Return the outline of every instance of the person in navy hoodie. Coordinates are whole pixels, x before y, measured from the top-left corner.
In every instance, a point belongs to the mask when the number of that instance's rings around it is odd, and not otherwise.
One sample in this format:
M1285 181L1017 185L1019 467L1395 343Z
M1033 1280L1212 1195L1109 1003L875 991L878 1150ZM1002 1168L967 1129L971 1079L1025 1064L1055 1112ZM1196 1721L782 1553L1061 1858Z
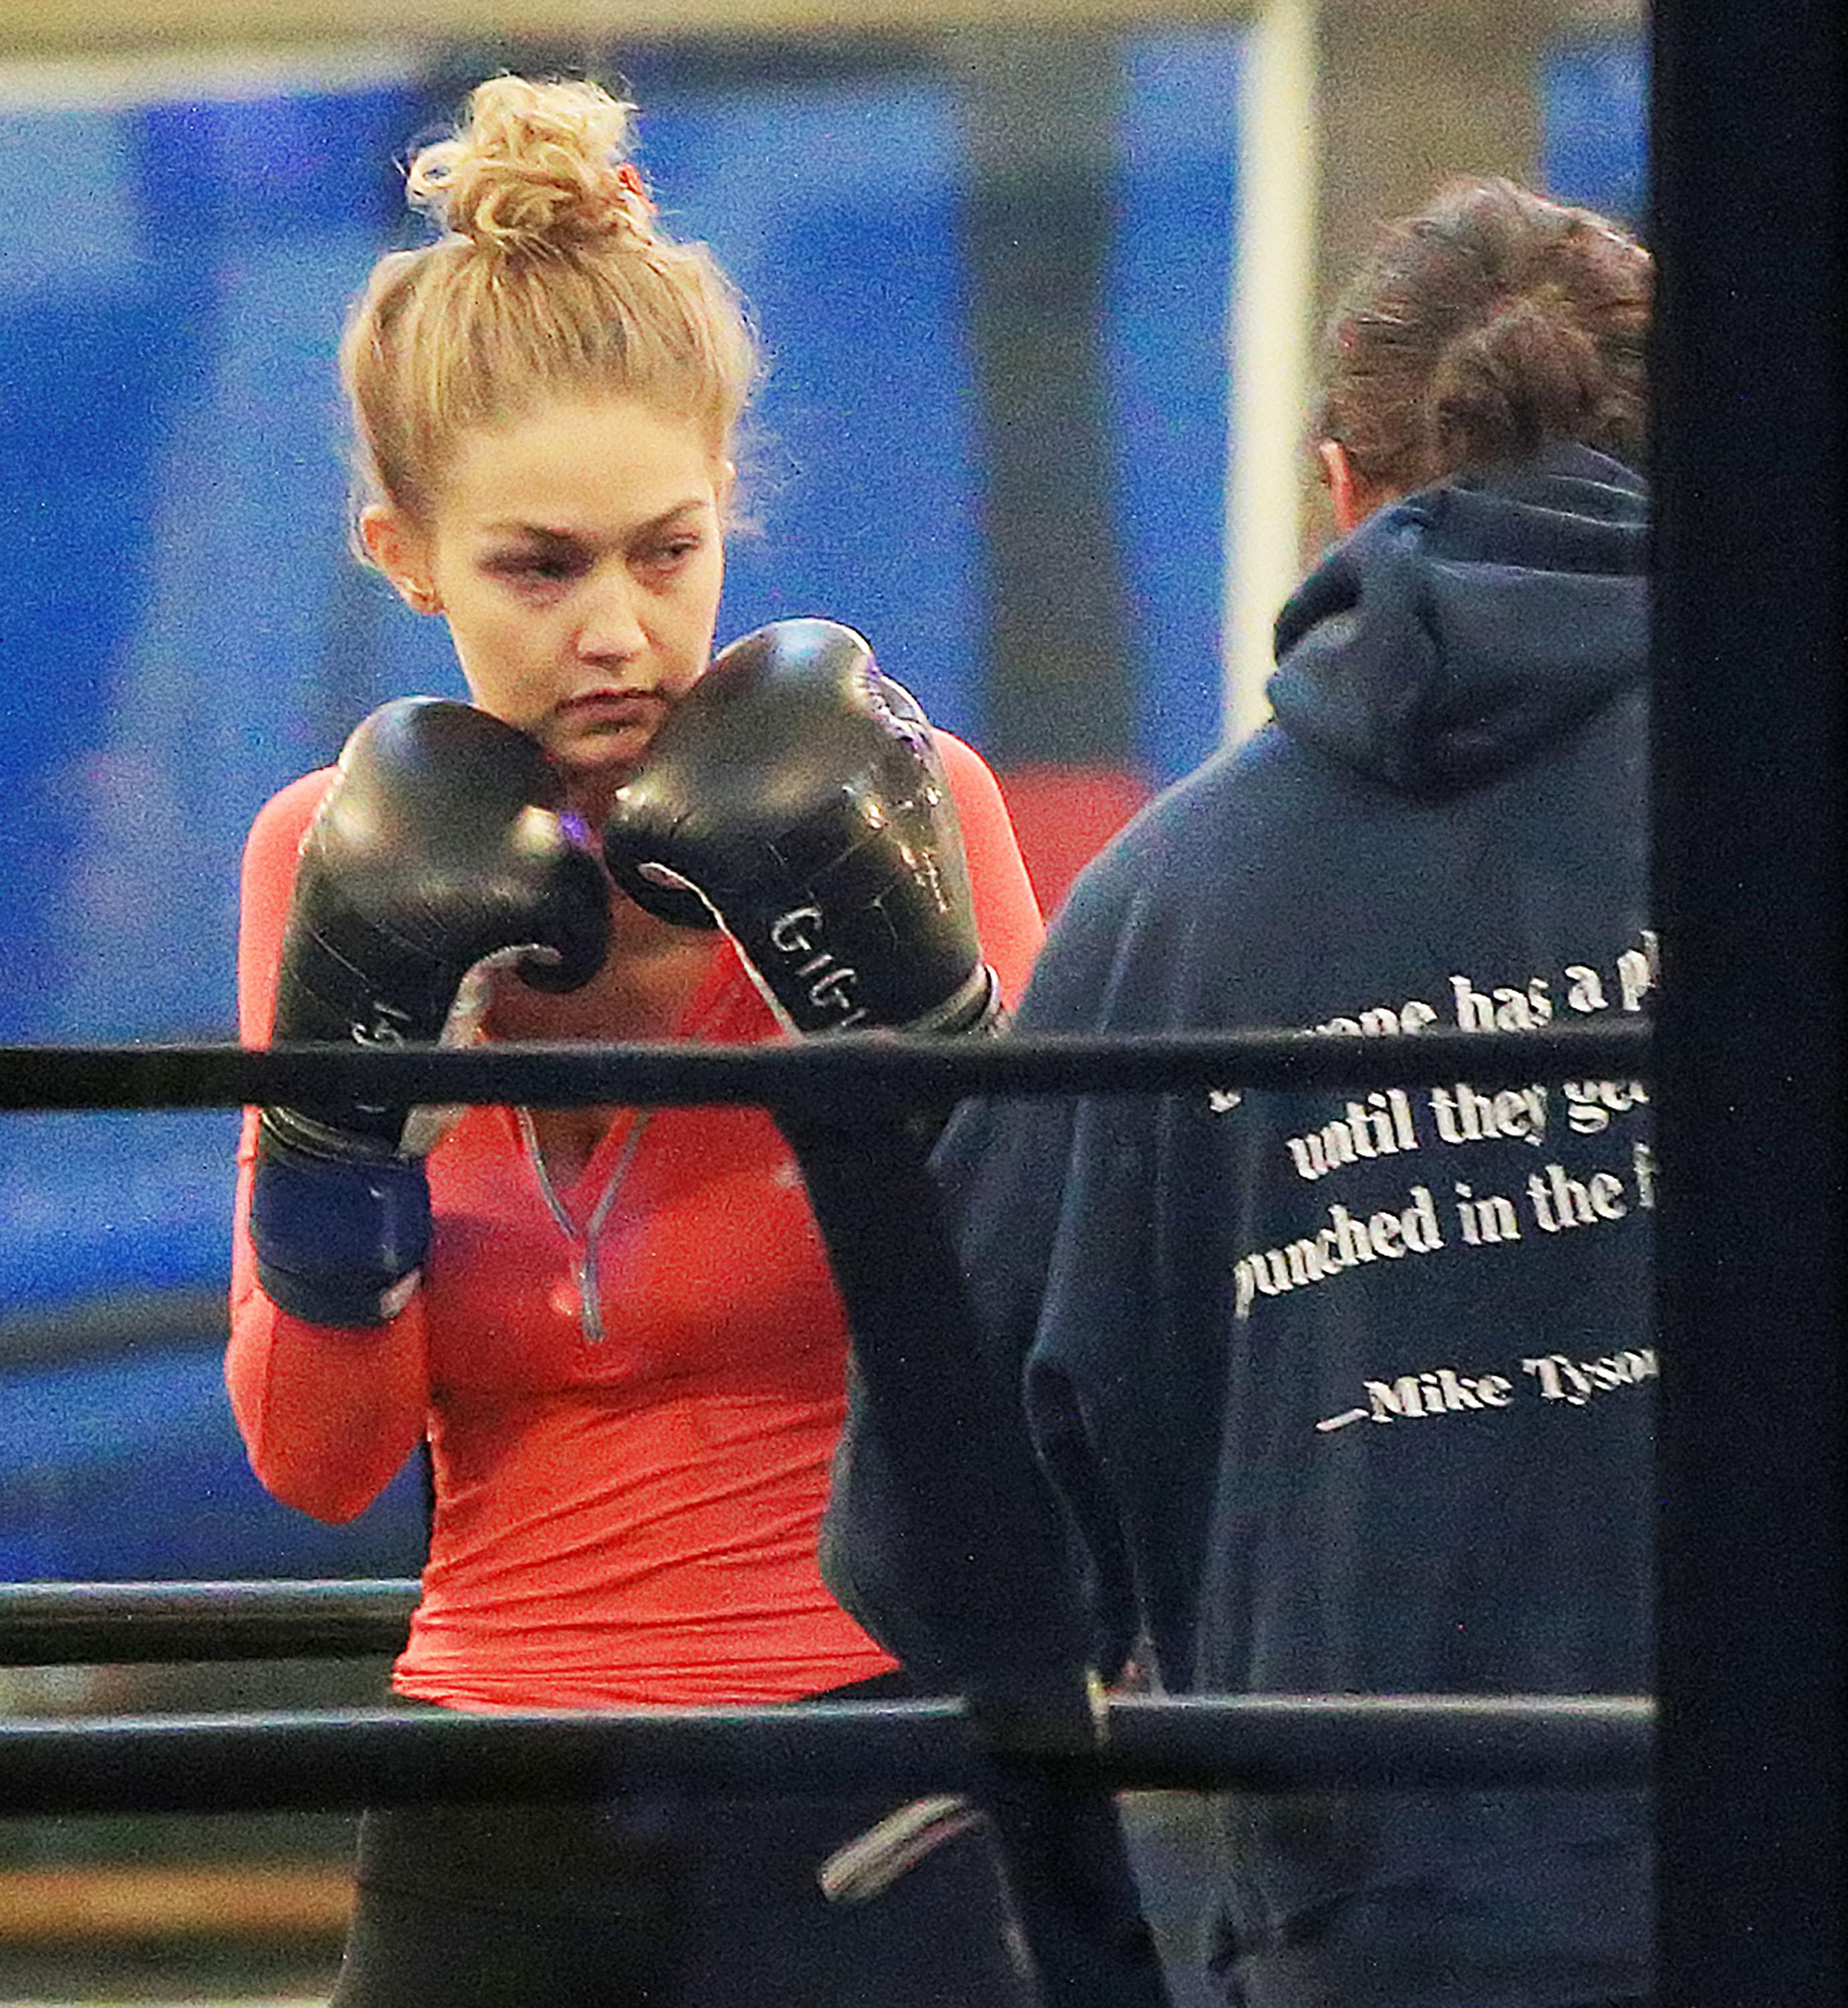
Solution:
M1652 1336L1649 1221L1657 1188L1645 1083L1602 1077L1491 1087L1462 1076L1432 1087L970 1102L952 1120L935 1160L1000 1392L1019 1398L1073 1539L1101 1675L1135 1669L1171 1692L1577 1695L1642 1692L1652 1685ZM1385 233L1330 320L1317 447L1341 537L1281 612L1269 723L1155 801L1083 874L1055 924L1016 1023L1020 1034L1277 1027L1377 1035L1384 1050L1426 1031L1617 1023L1647 1014L1657 967L1648 887L1645 365L1652 263L1620 227L1499 179L1458 182ZM1647 2000L1652 1991L1650 1806L1643 1792L1609 1788L1231 1794L1216 1801L1213 1971L1238 2008L1571 2008ZM932 1595L942 1539L892 1481L887 1447L903 1423L860 1392L836 1471L823 1567L835 1593L889 1648L920 1667L978 1663L984 1615Z

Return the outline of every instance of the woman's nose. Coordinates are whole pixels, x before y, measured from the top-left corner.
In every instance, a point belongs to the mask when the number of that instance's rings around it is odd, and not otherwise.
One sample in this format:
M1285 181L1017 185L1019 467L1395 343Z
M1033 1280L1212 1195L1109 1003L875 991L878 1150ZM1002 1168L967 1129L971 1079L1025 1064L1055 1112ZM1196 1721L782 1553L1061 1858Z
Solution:
M586 583L585 603L576 634L577 652L587 659L626 659L641 652L647 638L640 614L637 589L626 573L612 571L609 574L595 575Z

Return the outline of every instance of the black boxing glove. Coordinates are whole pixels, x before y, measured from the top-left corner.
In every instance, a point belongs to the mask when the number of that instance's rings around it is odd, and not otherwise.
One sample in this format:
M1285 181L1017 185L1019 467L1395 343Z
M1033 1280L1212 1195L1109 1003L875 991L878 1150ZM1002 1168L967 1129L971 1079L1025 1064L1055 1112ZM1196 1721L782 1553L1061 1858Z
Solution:
M727 646L660 726L640 768L617 792L603 836L605 860L617 886L646 910L683 924L718 924L733 941L781 1021L803 1034L859 1027L957 1031L987 1027L1000 1017L998 985L981 952L956 806L926 719L909 694L878 671L867 642L849 628L804 618L772 624Z
M470 1030L483 1008L487 970L510 960L528 984L560 992L581 987L602 967L608 937L607 885L595 860L566 830L560 782L536 741L472 706L437 698L388 702L366 719L345 744L337 776L303 840L282 944L273 1040L381 1046L436 1042ZM422 1158L440 1133L444 1112L345 1097L335 1101L264 1108L260 1113L249 1224L262 1288L281 1308L320 1324L377 1324L395 1313L415 1289L429 1239L429 1195Z

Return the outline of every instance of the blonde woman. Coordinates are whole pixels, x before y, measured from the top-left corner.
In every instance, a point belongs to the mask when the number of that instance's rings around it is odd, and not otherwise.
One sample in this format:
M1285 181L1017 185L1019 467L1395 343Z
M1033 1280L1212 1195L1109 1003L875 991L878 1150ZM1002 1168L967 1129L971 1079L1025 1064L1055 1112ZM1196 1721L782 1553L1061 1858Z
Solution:
M358 438L365 551L412 607L446 620L473 703L390 704L357 730L341 764L287 787L258 816L246 854L239 975L245 1038L425 1039L466 1020L490 1040L761 1040L800 1020L701 914L638 904L606 876L596 838L670 720L683 749L717 686L762 709L761 758L839 758L857 802L899 770L945 910L890 942L884 1023L991 1013L1022 987L1041 928L994 777L970 749L925 727L846 630L790 623L713 660L736 432L759 367L740 302L708 251L666 235L627 152L631 109L594 85L499 77L476 89L455 136L413 160L409 192L441 227L434 242L382 259L348 327L342 357ZM468 1709L670 1703L770 1703L903 1691L899 1669L823 1588L815 1540L844 1399L843 1320L797 1171L769 1118L755 1109L470 1109L436 1142L415 1112L352 1104L253 1112L246 1127L228 1382L255 1469L284 1501L334 1521L357 1514L427 1441L434 1501L422 1597L394 1684L409 1702ZM610 1806L380 1811L366 1818L341 2008L748 2002L947 2008L1020 1999L992 1865L977 1838L953 1842L863 1909L830 1910L815 1883L821 1859L891 1805L773 1798L699 1812L632 1796ZM785 686L825 719L792 734Z

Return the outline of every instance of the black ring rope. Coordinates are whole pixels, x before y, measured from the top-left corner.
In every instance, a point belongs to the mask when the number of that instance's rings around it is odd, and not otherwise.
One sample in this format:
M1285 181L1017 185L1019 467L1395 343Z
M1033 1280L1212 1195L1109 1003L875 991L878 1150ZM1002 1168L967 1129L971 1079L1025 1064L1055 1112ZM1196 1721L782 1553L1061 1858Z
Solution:
M1538 1077L1641 1074L1649 1066L1650 1027L1634 1020L1619 1024L1571 1024L1529 1031L1429 1031L1393 1037L1277 1031L1035 1037L961 1041L874 1033L760 1045L508 1043L466 1049L296 1045L253 1049L229 1044L0 1046L0 1112L206 1107L323 1101L358 1093L391 1101L564 1106L738 1104L853 1108L868 1094L890 1101L941 1102L970 1096L1170 1092L1210 1087L1299 1089L1442 1084L1463 1075L1484 1086L1525 1084Z
M1256 1791L1482 1786L1625 1787L1647 1780L1654 1753L1654 1706L1645 1697L1274 1696L1114 1699L1105 1706L1102 1738L1084 1745L1043 1734L1028 1748L1007 1749L979 1713L960 1699L739 1707L493 1713L357 1709L222 1715L0 1721L0 1804L8 1814L357 1808L368 1805L581 1798L640 1789L716 1796L742 1791L889 1789L897 1798L943 1791L980 1792L995 1760L1023 1756L1056 1780L1120 1789L1203 1789L1232 1784Z
M0 1666L90 1664L125 1665L290 1658L342 1658L395 1653L403 1647L421 1588L415 1578L58 1582L0 1584Z

